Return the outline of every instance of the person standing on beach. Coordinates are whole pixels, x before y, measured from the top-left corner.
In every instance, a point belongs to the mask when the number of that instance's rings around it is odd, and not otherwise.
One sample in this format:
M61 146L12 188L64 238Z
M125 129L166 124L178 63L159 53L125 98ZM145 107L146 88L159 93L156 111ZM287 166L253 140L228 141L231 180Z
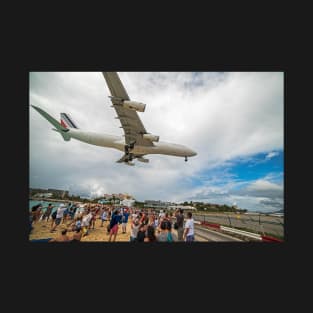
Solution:
M106 209L104 209L101 215L101 223L100 227L103 227L103 224L106 220L107 222L107 213Z
M116 238L118 231L118 224L122 223L121 222L121 216L118 209L117 208L115 212L113 212L112 217L110 223L110 235L108 240L110 243L112 236L113 235L114 235L113 240L114 242L116 239Z
M88 231L90 227L91 220L93 217L93 216L91 211L88 211L83 213L84 215L82 219L82 222L81 227L82 225L83 236L87 236L89 232Z
M125 234L126 232L126 228L128 220L129 214L127 211L128 210L124 210L123 214L122 215L122 233Z
M42 220L45 220L45 218L47 223L48 221L50 216L53 208L54 206L53 207L51 203L49 203L49 204L46 208L46 210L43 215Z
M131 227L130 242L134 242L137 241L137 235L140 227L139 220L140 219L136 219L131 222Z
M167 237L168 239L168 233L167 228L168 226L167 221L163 221L160 223L159 234L157 236L157 241L162 242L166 242L168 241Z
M183 211L180 207L176 216L177 233L178 241L183 241L184 225L184 218Z
M140 224L140 225L139 229L137 233L136 242L144 242L144 240L146 236L146 225L144 224Z
M68 204L65 209L62 216L62 224L66 222L69 212L69 208L70 204Z
M184 233L183 238L186 242L193 242L194 240L194 221L192 217L192 213L190 212L188 212L187 215L187 219L185 225L185 229Z
M172 224L167 222L166 224L167 232L167 241L170 242L176 242L178 239L176 235L177 234L172 233Z
M157 238L155 234L155 230L154 226L150 225L147 226L146 237L144 238L144 242L156 242L157 240Z
M37 222L38 222L42 211L42 204L41 204L37 205L37 206L35 211L33 211L34 215L34 221Z
M38 205L35 205L31 208L32 224L35 224L39 219L41 212L42 205L40 204L36 204Z
M51 232L55 231L55 228L60 224L63 217L63 215L65 211L68 208L63 204L62 203L58 209L57 208L56 214L56 218L54 224L54 225L51 230Z

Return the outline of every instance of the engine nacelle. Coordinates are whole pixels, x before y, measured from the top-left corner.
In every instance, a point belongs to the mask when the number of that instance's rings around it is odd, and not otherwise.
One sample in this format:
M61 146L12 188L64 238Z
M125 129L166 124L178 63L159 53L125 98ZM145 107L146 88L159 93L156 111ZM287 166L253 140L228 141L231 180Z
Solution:
M122 104L124 108L125 108L137 111L144 112L145 110L146 104L145 104L138 102L128 100L124 100Z
M143 138L149 140L153 142L158 142L159 140L159 136L157 136L150 134L143 134Z

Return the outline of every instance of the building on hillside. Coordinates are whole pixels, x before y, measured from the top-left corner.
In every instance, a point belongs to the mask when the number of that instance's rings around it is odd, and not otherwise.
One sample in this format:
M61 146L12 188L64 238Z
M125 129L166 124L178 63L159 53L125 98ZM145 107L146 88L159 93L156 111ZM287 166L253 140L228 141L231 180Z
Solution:
M61 198L68 197L69 195L69 191L65 190L53 189L47 189L33 188L29 188L29 194L30 196L39 197L39 194L41 195L40 197L50 197Z
M111 201L107 199L101 199L97 201L99 202L97 203L102 204L111 204Z
M51 193L38 193L34 195L34 197L41 198L51 198L53 194Z
M159 210L164 209L166 210L168 207L172 205L172 203L168 202L163 202L159 200L145 200L144 203L144 207L147 208L151 208Z
M186 211L191 210L189 211L194 211L198 210L196 208L192 206L178 205L172 205L168 207L168 210L172 210L181 209Z
M125 199L121 201L120 200L120 205L128 207L133 207L135 203L135 200L133 199Z
M60 198L68 197L69 195L69 191L65 190L51 189L46 190L50 193L52 193L55 197Z
M110 200L112 204L113 198L115 203L115 204L119 204L124 200L134 200L134 197L128 194L119 193L117 194L104 194L103 197L104 200Z

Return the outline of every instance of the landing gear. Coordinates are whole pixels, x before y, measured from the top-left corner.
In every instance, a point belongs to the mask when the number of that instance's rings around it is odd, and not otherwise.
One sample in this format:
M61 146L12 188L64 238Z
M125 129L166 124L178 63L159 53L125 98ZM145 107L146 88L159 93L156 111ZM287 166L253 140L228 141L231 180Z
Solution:
M125 145L124 148L126 156L127 155L129 154L129 150L135 149L134 148L134 146L136 142L137 141L134 141L130 142L131 143Z
M185 162L189 161L188 160L187 156L185 156Z

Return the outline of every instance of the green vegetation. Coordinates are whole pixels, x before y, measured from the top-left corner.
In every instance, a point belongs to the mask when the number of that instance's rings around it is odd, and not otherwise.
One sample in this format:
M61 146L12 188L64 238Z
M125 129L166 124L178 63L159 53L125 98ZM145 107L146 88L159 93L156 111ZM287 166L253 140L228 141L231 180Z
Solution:
M185 202L179 204L181 205L190 206L194 206L198 211L209 212L227 212L244 213L248 211L245 209L241 209L235 206L229 206L225 204L221 205L208 203L198 202L194 202L190 201L190 202L185 201Z
M144 202L135 201L134 206L138 208L144 208Z

